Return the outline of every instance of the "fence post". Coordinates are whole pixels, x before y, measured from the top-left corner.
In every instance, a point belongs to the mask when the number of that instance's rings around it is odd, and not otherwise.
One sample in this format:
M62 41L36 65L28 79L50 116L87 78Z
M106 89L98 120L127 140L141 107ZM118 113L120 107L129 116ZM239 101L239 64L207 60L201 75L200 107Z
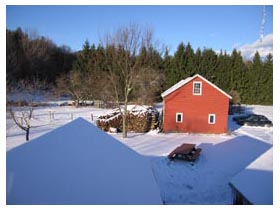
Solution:
M91 119L93 122L93 114L91 112Z

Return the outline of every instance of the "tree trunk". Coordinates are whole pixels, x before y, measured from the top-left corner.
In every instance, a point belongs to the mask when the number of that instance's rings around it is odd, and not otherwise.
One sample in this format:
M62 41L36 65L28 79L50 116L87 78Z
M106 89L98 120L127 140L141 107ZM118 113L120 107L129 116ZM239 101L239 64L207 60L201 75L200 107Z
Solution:
M123 122L123 127L122 136L123 138L127 138L127 134L126 123L127 109L127 104L125 104L124 107L124 112L122 116Z
M78 98L76 101L76 108L80 107L79 106L80 100Z
M27 127L26 130L26 141L29 141L29 133L30 127Z

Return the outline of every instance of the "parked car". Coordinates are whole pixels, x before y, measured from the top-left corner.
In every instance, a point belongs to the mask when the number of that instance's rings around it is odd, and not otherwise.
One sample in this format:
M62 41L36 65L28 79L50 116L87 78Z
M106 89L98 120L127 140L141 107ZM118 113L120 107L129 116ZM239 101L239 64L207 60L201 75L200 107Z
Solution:
M262 115L252 114L251 114L246 117L240 117L236 119L237 124L241 125L256 126L260 126L271 127L273 125L271 121L266 117Z
M237 121L245 119L254 114L243 114L245 115L240 115L232 118L232 120L237 122Z

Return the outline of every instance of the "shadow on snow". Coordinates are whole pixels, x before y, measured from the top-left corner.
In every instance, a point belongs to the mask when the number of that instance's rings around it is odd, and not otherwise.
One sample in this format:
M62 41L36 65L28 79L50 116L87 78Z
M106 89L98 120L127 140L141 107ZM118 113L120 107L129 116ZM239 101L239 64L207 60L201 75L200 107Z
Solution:
M151 160L153 171L161 192L162 199L165 204L231 204L233 197L232 191L229 185L230 180L238 173L265 152L273 146L271 145L247 136L239 136L227 141L215 144L207 143L203 143L196 146L203 149L200 156L194 164L183 161L170 161L167 157L159 156L145 156Z

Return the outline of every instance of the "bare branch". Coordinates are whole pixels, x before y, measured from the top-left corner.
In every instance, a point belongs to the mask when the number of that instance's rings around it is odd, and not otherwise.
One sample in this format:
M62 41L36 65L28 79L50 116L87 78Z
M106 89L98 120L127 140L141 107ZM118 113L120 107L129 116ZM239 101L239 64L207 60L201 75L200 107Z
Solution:
M114 91L115 98L117 102L120 110L120 99L124 101L124 111L122 112L123 122L123 137L126 138L126 112L130 94L135 86L139 77L139 76L144 69L141 65L140 58L139 54L140 54L143 47L151 47L153 34L151 30L147 29L142 29L136 24L131 24L128 26L119 28L114 34L108 34L104 37L107 49L108 56L107 63L109 74L109 80L111 84Z

